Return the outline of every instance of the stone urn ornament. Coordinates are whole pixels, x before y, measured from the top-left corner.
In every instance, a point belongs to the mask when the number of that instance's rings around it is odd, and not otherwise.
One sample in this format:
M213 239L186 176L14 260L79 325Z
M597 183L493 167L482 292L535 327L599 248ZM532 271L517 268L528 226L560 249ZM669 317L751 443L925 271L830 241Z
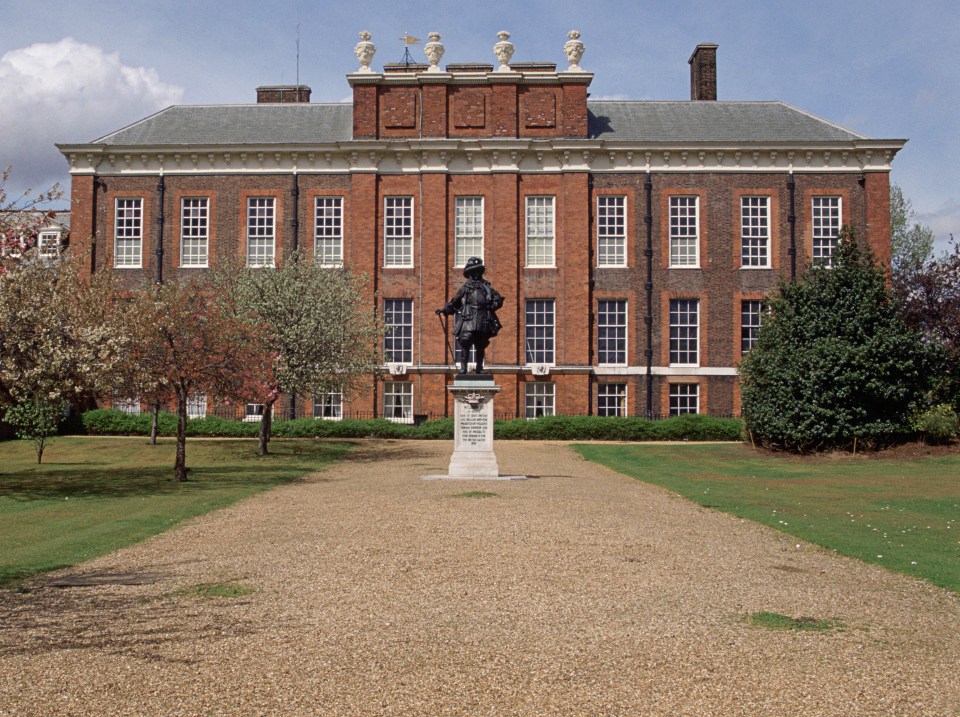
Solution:
M376 52L376 46L371 41L371 33L367 31L363 31L359 33L360 42L355 46L354 51L361 65L358 72L368 73L372 72L370 65Z
M496 71L499 72L510 72L512 71L508 64L514 53L514 45L509 41L510 33L506 31L501 31L496 34L499 40L493 47L493 51L500 64Z
M424 52L430 64L427 72L440 72L439 63L445 51L444 45L440 42L441 36L439 32L431 32L427 34L429 40L424 47Z
M567 58L569 65L567 72L583 72L579 64L585 50L584 44L580 39L581 33L577 30L571 30L567 35L569 39L564 45L564 52Z

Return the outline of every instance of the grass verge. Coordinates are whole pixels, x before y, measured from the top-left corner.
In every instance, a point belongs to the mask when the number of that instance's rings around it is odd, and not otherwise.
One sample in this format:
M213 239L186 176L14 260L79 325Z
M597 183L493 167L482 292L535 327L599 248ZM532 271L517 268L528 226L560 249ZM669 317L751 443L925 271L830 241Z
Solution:
M213 598L237 598L244 597L256 592L255 588L250 586L233 583L203 583L179 590L170 594L170 597L183 597L196 599Z
M808 617L793 618L776 612L761 611L753 613L749 616L750 623L754 626L769 629L814 632L826 632L842 628L842 623L834 620L824 620Z
M350 449L347 443L272 440L270 456L258 457L253 442L224 440L190 441L188 449L189 482L172 482L175 441L162 439L156 446L147 445L143 438L102 438L66 437L55 440L44 463L39 467L29 442L7 441L0 445L0 587L13 587L26 578L45 571L71 566L168 530L180 522L227 505L326 466Z
M616 445L580 445L575 448L584 456L639 480L666 488L699 504L758 522L833 551L922 579L960 593L960 454L913 458L873 458L832 455L800 458L762 454L741 445L620 446Z

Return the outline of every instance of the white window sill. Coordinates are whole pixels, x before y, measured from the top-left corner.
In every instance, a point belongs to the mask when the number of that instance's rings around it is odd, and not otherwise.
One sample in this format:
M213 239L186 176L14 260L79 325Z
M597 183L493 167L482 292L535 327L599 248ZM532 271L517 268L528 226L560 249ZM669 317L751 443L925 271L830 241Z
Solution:
M699 264L697 265L669 265L667 269L676 270L698 270L702 268Z

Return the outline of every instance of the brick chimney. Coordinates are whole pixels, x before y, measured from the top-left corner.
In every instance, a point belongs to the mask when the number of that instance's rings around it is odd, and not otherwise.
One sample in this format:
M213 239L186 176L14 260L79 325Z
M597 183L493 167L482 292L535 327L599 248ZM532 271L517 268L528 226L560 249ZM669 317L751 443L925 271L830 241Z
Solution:
M701 43L695 49L688 62L691 67L691 100L696 101L700 100L711 101L717 101L717 83L716 70L717 64L716 57L718 45L714 43Z
M310 103L311 87L304 85L283 85L281 86L262 86L256 88L257 96L257 103Z

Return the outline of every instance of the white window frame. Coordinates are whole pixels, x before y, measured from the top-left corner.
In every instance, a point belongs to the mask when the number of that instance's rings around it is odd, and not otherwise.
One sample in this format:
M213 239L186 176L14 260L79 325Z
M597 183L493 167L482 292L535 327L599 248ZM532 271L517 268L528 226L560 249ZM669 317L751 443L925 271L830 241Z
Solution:
M757 338L757 333L762 326L764 313L765 313L763 300L751 299L741 299L740 322L741 329L740 334L740 345L741 355L746 355L755 346ZM750 319L749 323L745 322L745 318Z
M556 268L556 197L551 195L533 195L525 197L525 268Z
M390 421L400 423L413 423L413 383L408 381L385 381L384 385L383 398L383 416Z
M689 414L699 414L699 383L670 383L668 392L669 400L669 406L668 411L670 416L675 416Z
M550 366L555 365L556 355L556 299L526 299L525 306L524 337L525 341L525 361L526 365L542 364Z
M245 403L245 414L242 422L260 422L265 412L265 404L253 402L255 403Z
M700 218L699 195L671 195L668 202L669 208L669 268L699 268L700 230Z
M769 196L752 195L741 197L740 208L740 266L745 269L770 268L771 264L770 200Z
M597 357L598 365L613 366L626 366L628 362L628 301L621 299L600 299L597 305ZM612 341L616 343L615 349L611 350L608 344ZM611 353L616 360L609 361ZM611 317L617 321L610 322ZM606 349L603 342L607 344Z
M413 363L414 313L413 299L384 299L384 324L385 330L383 342L385 362L409 365Z
M344 216L342 196L316 196L314 207L314 257L322 267L338 268L343 266L344 258L344 241L343 222Z
M476 256L482 260L484 253L484 198L480 196L456 196L454 210L454 243L455 267L464 267L468 258Z
M535 382L524 382L524 402L525 418L532 419L544 416L551 416L556 415L556 384L552 382L535 381ZM538 407L537 400L543 401Z
M276 256L276 198L271 196L247 197L246 214L246 266L252 268L274 268Z
M188 419L194 419L206 417L207 405L207 397L205 392L198 392L189 395L187 402L187 415Z
M124 413L130 415L141 415L140 396L129 397L114 393L112 396L111 407Z
M119 197L115 199L114 232L114 267L121 269L142 269L144 209L144 202L142 197Z
M320 393L313 395L313 417L328 420L338 421L343 419L343 395L341 391L327 391L329 392Z
M695 298L683 298L681 299L670 299L668 308L669 314L669 366L695 367L700 365L700 300ZM695 323L680 321L685 318L689 319L692 313L688 308L691 303L695 308ZM685 354L688 359L690 354L694 354L694 362L680 360ZM681 302L687 304L686 310L681 306ZM677 320L673 319L675 313L677 314ZM692 351L690 347L691 341L693 345ZM674 311L675 304L678 309Z
M597 384L597 415L608 417L622 417L628 415L627 398L627 394L628 388L626 383L609 383L606 382Z
M180 248L180 266L184 268L209 268L209 247L210 203L208 197L182 197L181 202Z
M627 266L627 254L626 250L627 236L627 197L623 195L598 195L597 200L597 267L603 267L622 268Z
M462 362L463 352L462 348L458 342L453 342L454 358L454 362L457 366ZM468 367L472 365L476 365L476 345L471 345L467 358L468 362ZM488 347L485 354L485 361L488 366L492 364L491 357L491 349Z
M413 268L414 264L413 250L414 238L414 204L412 196L385 196L384 201L384 268Z
M833 253L836 247L842 225L842 197L838 195L819 195L812 197L811 205L811 228L812 236L811 249L813 266L832 266Z
M61 231L54 229L45 229L38 232L37 245L37 250L38 256L44 259L54 259L60 255L61 245Z

